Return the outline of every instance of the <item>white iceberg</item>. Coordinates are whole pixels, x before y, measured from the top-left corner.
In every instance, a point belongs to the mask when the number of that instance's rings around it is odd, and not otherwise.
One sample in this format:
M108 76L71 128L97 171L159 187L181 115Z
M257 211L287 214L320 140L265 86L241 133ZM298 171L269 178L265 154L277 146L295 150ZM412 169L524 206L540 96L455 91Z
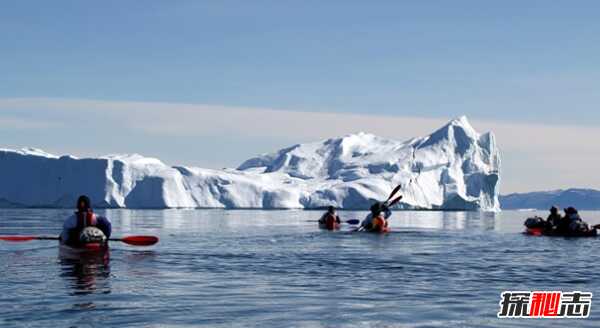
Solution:
M386 139L362 132L319 142L297 145L247 160L236 169L215 170L190 167L170 167L159 160L138 155L112 155L95 158L58 157L36 149L0 150L0 205L15 207L71 207L79 194L88 194L96 207L157 208L316 208L332 205L347 209L366 209L374 200L383 200L396 185L401 184L404 197L398 207L416 209L474 210L499 211L498 192L500 157L493 133L478 134L464 117L452 121L429 136L401 142Z

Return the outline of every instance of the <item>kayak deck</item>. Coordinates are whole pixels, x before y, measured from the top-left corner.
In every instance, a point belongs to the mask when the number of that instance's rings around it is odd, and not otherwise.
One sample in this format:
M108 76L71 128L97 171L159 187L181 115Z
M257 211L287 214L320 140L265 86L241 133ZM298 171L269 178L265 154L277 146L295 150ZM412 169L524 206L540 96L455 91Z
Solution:
M328 230L332 231L339 230L341 229L341 225L337 223L332 227L327 225L328 224L318 223L319 229Z
M109 249L108 243L98 243L88 244L81 247L75 247L60 243L59 244L59 255L61 258L72 259L76 259L88 257L99 257L103 258L108 257Z
M357 230L361 228L359 228L355 230L351 231L352 233L357 232L361 233L378 234L385 234L394 232L388 227L386 227L381 231L377 231L361 230Z

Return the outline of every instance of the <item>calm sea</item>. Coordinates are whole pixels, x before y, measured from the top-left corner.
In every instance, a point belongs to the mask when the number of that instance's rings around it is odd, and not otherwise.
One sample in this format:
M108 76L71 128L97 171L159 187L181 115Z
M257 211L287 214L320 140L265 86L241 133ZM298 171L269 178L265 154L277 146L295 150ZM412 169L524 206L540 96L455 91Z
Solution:
M35 241L24 243L0 243L0 327L247 327L336 327L417 327L600 326L600 304L593 303L589 319L498 319L500 293L505 290L537 290L588 291L600 296L600 240L593 238L573 239L523 236L523 219L536 213L508 211L497 214L455 212L395 212L391 220L393 233L382 235L350 232L350 225L337 232L320 231L314 222L321 214L315 211L203 210L105 210L100 212L112 219L114 235L151 234L161 237L160 243L150 249L112 243L109 260L61 258L55 241ZM0 214L0 234L57 234L69 210L27 209L1 209ZM600 223L600 212L586 212L582 214L589 223ZM365 212L340 212L343 219L363 218Z

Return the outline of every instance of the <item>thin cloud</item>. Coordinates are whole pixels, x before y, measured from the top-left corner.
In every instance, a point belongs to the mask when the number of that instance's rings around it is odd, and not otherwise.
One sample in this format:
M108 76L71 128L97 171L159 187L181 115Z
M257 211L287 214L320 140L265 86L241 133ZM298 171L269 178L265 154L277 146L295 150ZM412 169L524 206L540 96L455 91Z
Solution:
M7 116L0 116L0 129L25 130L35 130L51 128L55 128L61 126L61 124L56 122L42 121L33 120L29 119L18 118Z
M89 124L120 126L152 134L175 136L206 136L232 133L260 137L293 137L302 139L331 137L365 130L388 137L409 137L418 132L428 131L444 123L447 119L429 119L423 118L313 112L286 111L270 109L170 103L86 100L74 99L18 98L14 99L0 99L0 110L7 109L26 111L30 115L34 115L38 112L53 112L63 118L94 118Z

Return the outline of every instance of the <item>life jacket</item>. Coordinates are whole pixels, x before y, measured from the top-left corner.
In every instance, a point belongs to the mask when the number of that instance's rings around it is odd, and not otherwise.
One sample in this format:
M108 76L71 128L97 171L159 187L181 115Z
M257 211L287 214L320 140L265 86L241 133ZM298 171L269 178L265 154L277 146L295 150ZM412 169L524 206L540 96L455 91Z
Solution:
M77 216L77 230L81 231L82 230L87 227L94 227L97 225L97 221L98 221L96 216L92 211L89 211L85 212L78 212L74 214Z
M555 227L559 225L562 218L559 214L550 214L547 219L546 221L552 228L552 226Z
M571 222L582 221L581 217L580 216L578 213L570 213L572 214L568 214L567 217L570 223Z
M380 215L375 217L374 217L371 223L371 227L370 231L377 232L384 232L388 225L387 219L386 221L385 218Z
M80 236L84 229L88 227L96 227L98 221L96 216L91 210L86 212L76 212L75 215L77 220L77 224L75 228L70 230L68 239L67 244L71 246L78 246L81 244L80 240Z
M336 216L332 214L327 214L325 218L325 225L326 229L330 230L334 230L338 228L339 227Z

